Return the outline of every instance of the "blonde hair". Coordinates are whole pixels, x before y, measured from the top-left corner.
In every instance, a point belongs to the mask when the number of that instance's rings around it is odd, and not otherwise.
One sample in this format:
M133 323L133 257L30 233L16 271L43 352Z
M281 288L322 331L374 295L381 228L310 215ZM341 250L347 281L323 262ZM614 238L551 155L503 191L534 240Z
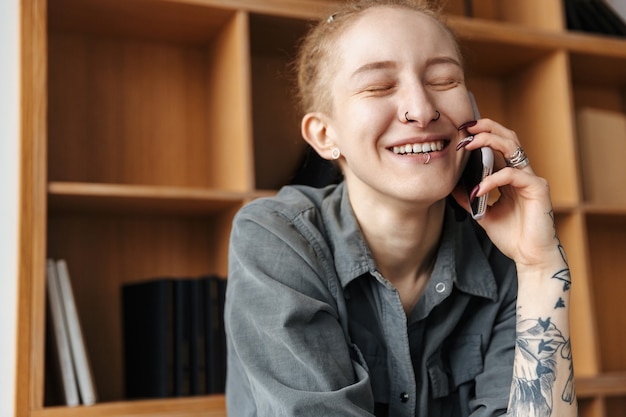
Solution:
M353 0L341 5L339 9L328 17L318 22L307 34L300 45L299 51L294 64L297 77L297 96L300 102L301 110L305 113L316 111L332 112L332 97L329 79L333 74L330 65L336 61L334 53L336 49L336 41L345 30L365 11L374 7L399 7L417 11L435 20L449 33L461 59L461 53L455 35L445 22L439 6L434 5L432 1L408 0Z

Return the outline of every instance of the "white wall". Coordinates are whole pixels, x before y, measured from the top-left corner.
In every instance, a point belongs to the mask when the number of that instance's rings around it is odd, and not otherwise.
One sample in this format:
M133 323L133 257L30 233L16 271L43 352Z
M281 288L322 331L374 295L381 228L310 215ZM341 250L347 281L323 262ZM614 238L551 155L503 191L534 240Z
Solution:
M15 411L15 379L17 300L18 258L18 229L20 138L19 111L20 107L19 30L19 0L1 0L0 5L0 182L0 392L0 416L13 416Z

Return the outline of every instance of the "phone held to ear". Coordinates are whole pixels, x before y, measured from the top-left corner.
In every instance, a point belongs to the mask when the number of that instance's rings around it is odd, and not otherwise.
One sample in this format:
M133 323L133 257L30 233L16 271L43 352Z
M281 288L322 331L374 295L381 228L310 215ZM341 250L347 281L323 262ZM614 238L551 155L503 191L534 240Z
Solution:
M462 175L461 180L465 189L473 219L480 220L484 215L487 207L488 199L488 194L478 197L471 201L469 197L473 189L486 177L491 174L493 170L494 156L492 149L488 147L484 147L471 151L469 159ZM473 110L475 120L479 120L480 116L473 94L470 91L469 95Z

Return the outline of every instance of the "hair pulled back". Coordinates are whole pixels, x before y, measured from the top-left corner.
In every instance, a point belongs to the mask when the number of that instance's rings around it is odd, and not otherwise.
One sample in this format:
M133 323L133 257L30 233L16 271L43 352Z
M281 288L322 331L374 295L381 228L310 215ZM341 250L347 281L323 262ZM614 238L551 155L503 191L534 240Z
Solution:
M301 108L304 113L315 111L332 112L332 96L330 86L330 81L335 71L333 66L339 58L336 52L336 41L341 35L363 12L374 7L398 7L413 10L421 13L434 19L448 32L458 52L459 50L458 43L454 34L444 21L441 11L441 7L434 5L432 0L353 0L342 4L338 10L312 27L300 45L299 51L294 64L297 78L297 94Z

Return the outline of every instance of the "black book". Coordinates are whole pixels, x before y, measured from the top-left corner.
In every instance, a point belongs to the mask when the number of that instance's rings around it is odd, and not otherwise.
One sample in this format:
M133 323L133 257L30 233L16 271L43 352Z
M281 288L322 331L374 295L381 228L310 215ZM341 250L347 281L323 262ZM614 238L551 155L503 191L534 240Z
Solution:
M619 36L626 36L626 24L619 14L614 10L603 0L594 0L593 3L598 12L598 14L602 16L608 27L610 28L608 33L613 34Z
M174 396L187 396L191 394L191 358L190 354L191 348L191 280L179 278L174 280L174 308L173 312L174 330L173 360L174 364Z
M227 279L217 279L218 299L219 310L218 317L218 362L217 366L218 382L217 390L221 393L225 392L226 378L227 355L226 340L224 317L225 299L226 295Z
M564 0L564 6L566 17L567 29L575 31L584 31L585 29L578 15L578 13L575 2L578 0Z
M164 278L145 282L126 284L122 288L125 382L125 389L127 398L159 398L170 397L174 394L173 380L173 339L174 325L173 321L174 301L174 279Z
M569 29L601 34L620 36L626 36L626 25L619 15L612 10L603 0L564 0L568 27Z
M221 377L217 371L220 364L220 334L223 330L222 327L219 300L219 277L212 275L202 278L202 285L204 294L203 298L203 302L205 341L205 376L207 393L211 394L221 392Z
M203 307L204 302L203 283L201 279L192 279L190 282L190 334L189 354L190 380L190 395L197 395L207 394L206 376L205 375L206 369L205 364L206 360L205 349L205 345L204 316Z

